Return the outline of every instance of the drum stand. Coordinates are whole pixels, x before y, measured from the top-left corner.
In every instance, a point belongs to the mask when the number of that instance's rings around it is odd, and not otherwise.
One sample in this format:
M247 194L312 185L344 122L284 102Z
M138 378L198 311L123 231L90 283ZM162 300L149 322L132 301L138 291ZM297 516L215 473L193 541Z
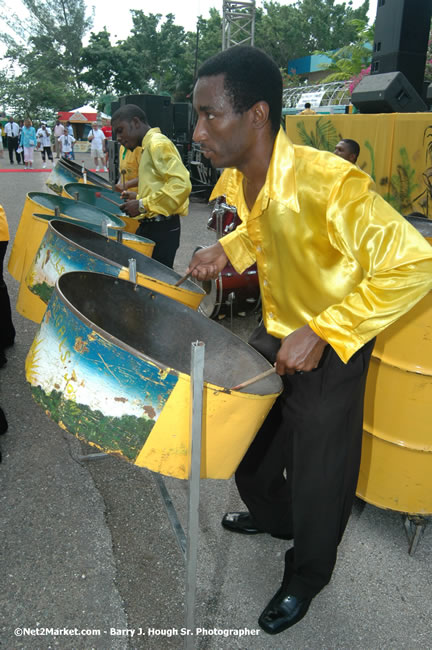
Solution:
M205 343L198 341L191 343L191 395L190 402L191 406L190 429L190 455L188 489L188 503L187 536L180 522L172 500L167 489L162 475L152 472L153 477L161 496L176 539L184 558L186 571L185 584L185 623L186 633L184 637L184 650L192 650L196 647L195 636L196 579L197 567L199 524L199 510L201 459L202 420L203 409L204 367ZM89 461L107 458L110 454L102 453L94 453L78 456L78 460L84 460ZM132 274L135 260L129 260Z
M408 551L411 556L414 554L421 539L425 531L426 526L429 522L429 518L419 515L402 515L405 531L408 539L409 547Z

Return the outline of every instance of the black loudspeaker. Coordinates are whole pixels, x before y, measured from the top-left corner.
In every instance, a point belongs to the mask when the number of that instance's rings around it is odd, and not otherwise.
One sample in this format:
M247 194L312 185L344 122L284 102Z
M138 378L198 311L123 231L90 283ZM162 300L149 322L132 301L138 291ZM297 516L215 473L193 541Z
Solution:
M371 71L371 75L398 71L402 72L418 93L422 94L426 58L428 43L432 5L432 0L378 0Z
M138 106L146 113L148 121L151 127L159 127L162 133L171 139L173 135L173 106L170 97L155 95L132 95L130 96L124 96L119 99L120 105L130 104L134 104Z
M185 102L173 103L173 140L180 142L190 142L191 137L192 119L192 104Z
M362 113L414 112L424 111L428 108L420 96L401 72L392 72L378 75L365 76L352 93L351 100L354 106Z

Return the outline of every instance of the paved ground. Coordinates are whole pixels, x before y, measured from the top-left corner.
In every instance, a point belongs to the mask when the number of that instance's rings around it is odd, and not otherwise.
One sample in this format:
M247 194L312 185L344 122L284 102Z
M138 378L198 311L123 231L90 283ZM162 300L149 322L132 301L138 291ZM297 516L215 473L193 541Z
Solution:
M0 465L1 543L0 645L7 650L22 648L109 649L182 648L184 565L152 475L114 458L85 463L79 457L90 450L52 423L32 400L24 375L24 360L38 326L16 314L17 342L7 353L8 363L0 372L0 402L8 415L9 431L0 441L4 462ZM292 629L273 639L258 630L257 617L278 586L286 543L263 535L247 539L225 532L220 525L221 514L240 505L233 481L201 481L198 587L196 625L207 630L194 636L198 649L305 649L408 650L432 648L432 581L431 576L432 526L428 527L416 554L410 558L400 515L357 502L340 549L337 567L331 584L315 599L306 618ZM27 191L43 191L48 172L11 171L7 157L0 161L1 202L6 209L13 238ZM182 243L175 266L182 273L195 246L215 241L206 228L208 206L195 202L183 224ZM182 522L186 521L187 483L170 479L166 481ZM45 628L97 630L101 636L55 636ZM234 330L244 338L254 325L255 317L234 318ZM13 304L17 294L17 283L9 276L7 280ZM16 629L33 629L33 635L15 636ZM134 636L125 637L125 630L134 631Z

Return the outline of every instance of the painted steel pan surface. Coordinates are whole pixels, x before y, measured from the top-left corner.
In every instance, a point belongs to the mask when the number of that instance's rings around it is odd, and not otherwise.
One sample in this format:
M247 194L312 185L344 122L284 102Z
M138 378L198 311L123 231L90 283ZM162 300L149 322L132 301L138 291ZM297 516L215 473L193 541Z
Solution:
M205 379L202 448L202 477L224 479L232 475L282 388L281 379L274 374L240 391L231 391L227 388L271 368L270 364L256 351L223 327L185 306L142 286L97 273L73 272L60 277L26 361L26 374L34 398L59 426L105 452L114 454L136 465L176 478L187 478L189 467L190 371L191 343L198 340L205 343Z
M92 271L106 274L125 279L129 278L129 261L132 257L136 261L137 283L164 294L196 310L205 294L203 290L190 280L186 280L180 287L173 286L182 276L159 262L137 252L118 242L70 222L51 220L41 244L27 275L26 282L29 289L46 303L49 301L56 282L61 274L70 271Z
M121 212L119 206L118 208L102 197L106 197L120 204L124 202L119 193L110 189L90 184L85 185L81 183L67 183L63 189L63 196L81 201L100 209L107 211L114 215L119 216L125 221L125 231L135 233L139 225L138 221Z
M98 186L110 188L109 184L105 178L86 169L84 166L72 161L63 158L57 161L46 182L47 187L57 194L61 194L64 186L68 183L77 182L84 183L84 174L85 172L87 182Z
M432 514L432 292L428 293L416 306L378 336L371 360L366 387L362 457L357 492L359 497L377 506L412 514ZM411 223L432 243L432 221L417 219L418 224L410 218Z
M47 213L51 219L55 217L55 207L59 208L60 212L67 215L77 223L91 223L100 227L104 219L112 228L117 230L124 227L124 223L121 219L83 203L79 204L75 201L56 196L52 194L35 192L31 192L27 194L17 231L13 244L8 266L9 272L20 284L16 309L22 315L36 322L40 322L45 310L45 305L41 304L38 298L28 291L25 281L26 276L36 254L47 228L47 219L34 217L34 213Z
M155 245L155 242L149 239L120 229L120 225L116 228L108 227L108 234L109 238L114 240L119 241L118 237L121 236L121 243L130 248L150 257L152 256ZM81 226L98 233L102 233L102 223L79 222L64 215L58 217L52 214L48 215L34 212L33 217L47 221L56 220L78 224ZM119 225L123 218L111 217L119 221Z

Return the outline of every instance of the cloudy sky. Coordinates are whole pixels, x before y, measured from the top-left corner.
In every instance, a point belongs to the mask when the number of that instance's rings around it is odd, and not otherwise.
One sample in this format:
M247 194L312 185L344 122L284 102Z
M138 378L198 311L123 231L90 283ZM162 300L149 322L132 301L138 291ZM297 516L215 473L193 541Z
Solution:
M118 3L108 2L104 0L86 0L90 10L91 6L95 7L94 29L95 33L106 27L109 33L113 36L114 40L127 38L132 25L130 14L130 9L140 9L146 13L159 13L163 15L170 13L174 14L176 18L175 22L184 26L186 30L193 31L196 26L197 16L201 15L205 18L209 18L209 9L213 7L222 13L223 0L159 0L155 2L131 0L122 0ZM375 19L377 0L370 0L369 18L371 22ZM353 0L353 7L355 8L363 4L363 0ZM282 0L278 4L292 4L297 0ZM262 6L262 2L257 0L257 6Z

